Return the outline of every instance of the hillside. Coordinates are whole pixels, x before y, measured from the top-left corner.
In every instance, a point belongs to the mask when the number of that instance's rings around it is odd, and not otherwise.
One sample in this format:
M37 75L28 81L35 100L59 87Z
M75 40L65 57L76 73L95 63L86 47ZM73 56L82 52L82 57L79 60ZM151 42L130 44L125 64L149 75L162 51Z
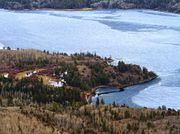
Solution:
M149 109L145 108L137 109L130 108L123 106L112 105L110 106L97 105L97 106L86 105L79 108L75 108L67 107L68 108L59 107L56 111L52 111L47 108L43 107L28 107L30 106L22 107L14 107L0 108L0 134L26 134L30 133L43 134L69 134L80 134L78 133L85 134L120 134L178 134L180 130L180 111L176 111L172 109L168 109L168 110L164 107L157 109Z
M163 134L167 133L176 134L180 131L180 124L179 120L180 112L173 109L168 109L164 106L157 108L159 109L139 108L130 108L125 105L118 105L114 103L111 105L105 105L103 100L97 100L95 105L87 104L85 98L87 94L92 94L97 86L111 86L121 88L131 85L147 82L158 77L155 73L148 71L145 67L141 68L139 65L127 64L120 60L117 66L112 64L113 60L112 58L103 58L91 53L77 53L69 55L65 53L52 52L29 49L22 49L12 50L9 48L0 51L0 120L0 134L26 134L30 133L43 134L64 134L69 133L80 134L110 134ZM58 86L49 84L53 81L63 82L63 85Z
M89 90L95 87L104 85L122 88L126 86L145 82L153 79L157 77L156 74L151 71L148 71L145 67L141 68L140 66L132 64L126 64L122 61L119 62L117 66L112 65L113 60L110 58L102 58L96 54L86 53L77 53L69 55L65 53L49 53L48 51L30 50L21 50L0 50L0 74L9 73L10 78L17 78L20 73L32 70L36 70L37 76L48 76L53 78L51 79L60 79L62 74L66 72L67 74L64 78L67 82L68 86L78 87L82 90ZM77 81L70 80L75 77Z
M15 107L3 108L0 107L0 134L60 134L61 131L59 130L57 130L50 126L48 126L44 124L36 118L34 117L28 117L22 114L21 113L20 109Z
M152 9L166 11L174 12L179 13L180 11L180 1L178 0L0 0L0 6L1 8L10 9L22 10L23 9L38 9L43 8L62 9L78 9L82 8L107 9L136 9L134 8Z

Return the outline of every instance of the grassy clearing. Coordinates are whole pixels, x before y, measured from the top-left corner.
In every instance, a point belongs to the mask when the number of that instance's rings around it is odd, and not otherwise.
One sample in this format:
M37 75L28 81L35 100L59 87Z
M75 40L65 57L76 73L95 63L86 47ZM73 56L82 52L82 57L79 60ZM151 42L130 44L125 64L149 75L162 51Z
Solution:
M43 82L44 85L49 85L49 81L54 79L48 76L40 75L37 77L41 80L42 78Z
M92 8L82 8L79 10L84 11L90 11L95 9Z
M16 79L20 80L24 78L26 73L31 72L29 71L25 71L23 72L17 73L15 77Z
M33 69L35 70L30 70L21 72L16 74L15 78L19 80L23 79L24 78L26 73L31 72L37 71L35 72L37 73L42 71L46 69ZM38 75L36 74L36 75L39 79L40 81L42 79L43 80L43 84L45 85L49 85L49 81L52 80L54 80L52 77L44 75Z
M15 78L19 80L23 79L24 78L26 73L31 72L35 72L33 71L40 72L44 70L45 69L33 69L35 70L30 70L21 72L16 74Z

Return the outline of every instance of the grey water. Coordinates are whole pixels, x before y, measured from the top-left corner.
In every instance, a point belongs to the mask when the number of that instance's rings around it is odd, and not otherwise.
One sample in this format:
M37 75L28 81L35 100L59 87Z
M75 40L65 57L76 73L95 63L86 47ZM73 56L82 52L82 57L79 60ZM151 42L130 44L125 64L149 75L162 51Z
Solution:
M103 97L106 103L111 103L115 101L120 104L125 103L132 106L142 106L155 108L164 105L171 108L180 109L180 31L180 14L167 13L149 10L107 10L85 11L50 11L46 10L24 11L16 11L0 10L0 47L7 46L14 48L32 48L44 50L57 51L70 53L81 52L88 52L96 53L101 56L112 56L116 61L123 60L128 63L138 64L144 66L158 74L160 79L156 82L130 87L123 92L100 95L99 97Z

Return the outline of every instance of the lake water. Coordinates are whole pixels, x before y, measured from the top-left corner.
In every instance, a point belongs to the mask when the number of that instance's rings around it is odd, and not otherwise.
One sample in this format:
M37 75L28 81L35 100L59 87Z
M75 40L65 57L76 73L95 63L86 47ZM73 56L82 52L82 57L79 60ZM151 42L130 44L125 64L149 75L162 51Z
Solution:
M156 72L160 78L154 82L143 85L130 87L124 92L114 93L102 95L99 97L103 97L106 103L111 103L115 101L118 103L125 103L134 106L158 107L164 105L171 108L180 109L180 15L171 13L166 13L148 10L129 10L83 11L49 11L45 10L29 11L14 11L0 10L0 47L5 46L9 46L15 48L35 48L45 50L67 52L67 53L82 52L95 52L99 55L104 56L111 56L117 60L123 60L128 63L138 64Z

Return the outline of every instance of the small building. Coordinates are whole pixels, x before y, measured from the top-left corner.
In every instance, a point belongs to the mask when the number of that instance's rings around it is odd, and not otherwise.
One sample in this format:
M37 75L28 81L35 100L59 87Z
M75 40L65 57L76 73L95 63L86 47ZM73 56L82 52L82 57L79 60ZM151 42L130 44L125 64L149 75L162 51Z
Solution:
M31 72L27 72L25 75L26 78L32 76L34 74Z
M64 76L63 72L60 76L62 79Z
M37 73L36 69L34 72L33 70L33 74L36 74Z
M67 75L69 73L66 71L65 70L64 75Z
M65 84L66 84L66 81L63 79L60 81Z
M3 75L4 78L9 78L9 73L6 73L4 74Z
M58 87L63 87L64 85L64 83L60 81L54 81L50 80L49 83L51 86Z

